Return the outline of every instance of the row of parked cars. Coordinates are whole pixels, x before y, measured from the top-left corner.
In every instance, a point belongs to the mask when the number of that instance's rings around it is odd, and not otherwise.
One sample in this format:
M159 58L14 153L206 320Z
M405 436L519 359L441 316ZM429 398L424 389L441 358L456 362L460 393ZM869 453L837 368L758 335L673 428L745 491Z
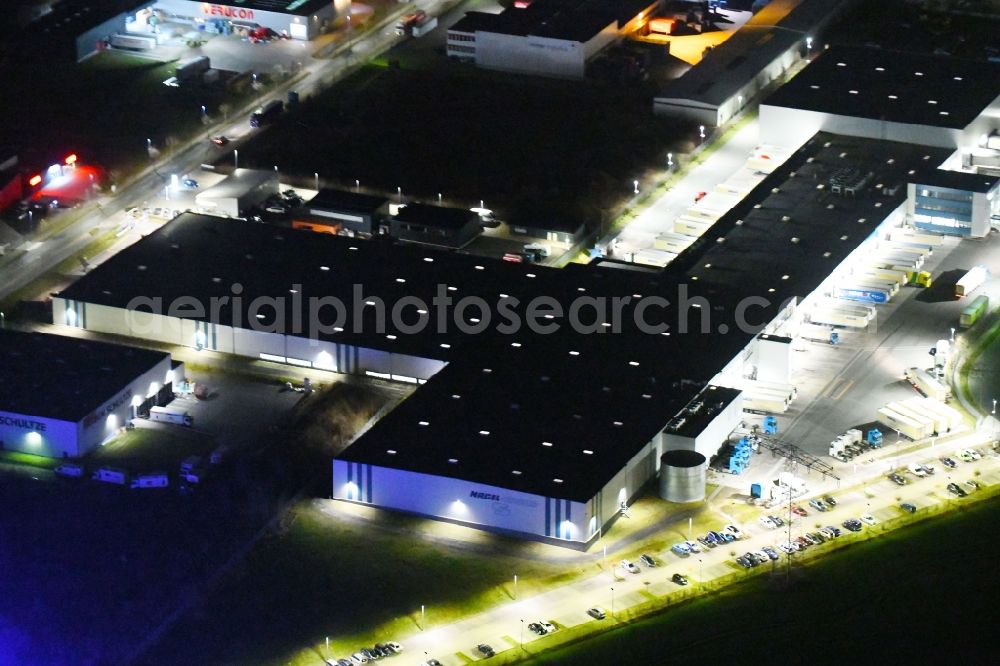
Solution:
M728 525L717 531L712 530L702 536L697 537L697 542L691 541L685 541L673 545L670 549L676 554L682 557L701 552L701 547L708 549L712 549L724 544L745 538L746 534L741 529L734 525Z
M399 643L392 641L382 643L378 643L370 648L365 647L360 649L349 657L334 659L325 659L326 666L353 666L379 660L383 658L395 655L401 652L403 648Z

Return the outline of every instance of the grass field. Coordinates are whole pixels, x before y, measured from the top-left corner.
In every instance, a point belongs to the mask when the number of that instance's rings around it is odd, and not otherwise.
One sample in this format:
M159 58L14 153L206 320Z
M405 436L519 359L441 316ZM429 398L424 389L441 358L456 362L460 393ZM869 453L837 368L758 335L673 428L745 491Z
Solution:
M663 168L667 151L681 152L690 127L652 115L650 96L644 91L587 82L573 82L514 76L443 62L440 68L424 71L370 64L324 93L304 103L300 113L270 130L241 152L241 162L262 167L279 164L285 173L321 174L350 188L358 178L364 187L394 193L399 186L405 196L434 200L439 192L458 205L475 205L481 199L503 219L514 222L559 219L594 222L631 195L633 178L643 179L646 171Z
M697 663L704 661L784 663L850 663L955 663L987 654L992 643L992 628L1000 614L995 603L1000 584L992 571L995 554L1000 544L1000 533L990 527L1000 521L1000 502L993 500L859 544L793 571L790 585L785 586L785 576L760 576L734 588L530 659L529 663L542 666L608 663L650 664L676 660Z

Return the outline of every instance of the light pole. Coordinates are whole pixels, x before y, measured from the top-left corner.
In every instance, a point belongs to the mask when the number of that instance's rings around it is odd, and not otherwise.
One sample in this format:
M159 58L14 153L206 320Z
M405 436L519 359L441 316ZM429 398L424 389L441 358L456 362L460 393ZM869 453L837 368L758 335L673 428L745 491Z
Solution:
M278 174L279 170L277 165L274 165L273 168L275 173Z
M524 619L520 619L521 624L520 643L520 647L523 651L523 641L524 623Z
M425 605L421 605L421 620L420 627L421 631L425 631Z
M201 105L201 114L203 122L207 121L207 110L205 105Z
M315 188L318 192L319 188L319 176L318 172L314 172L315 186Z
M812 37L808 37L807 36L806 41L807 51L811 51L813 43L813 39Z
M687 540L689 541L693 540L691 538L693 523L693 518L689 517L688 523L688 527Z
M673 159L672 152L668 152L667 157L667 164L668 168L672 168L674 164Z
M238 149L234 149L234 169L238 169Z
M356 192L358 192L360 188L360 182L357 178L355 181Z
M699 134L701 139L703 140L706 136L705 130L705 126L700 124L699 129Z
M402 198L401 187L397 186L397 194L399 203L402 203Z
M5 313L1 311L0 312L0 329L4 329L5 327Z
M153 160L153 151L152 142L150 138L147 138L146 142L147 144L147 152L148 156L151 161Z
M951 332L950 339L951 342L954 342L955 338L955 332L956 328L952 327L950 329Z
M639 193L639 189L638 184L639 186L639 181L634 179L633 184L633 191L634 195Z
M439 206L442 202L442 195L439 191L438 196L438 198Z
M610 587L611 593L611 614L614 619L615 612L614 607L614 587Z
M992 398L992 406L991 415L996 415L997 401L998 400L994 398L993 400Z

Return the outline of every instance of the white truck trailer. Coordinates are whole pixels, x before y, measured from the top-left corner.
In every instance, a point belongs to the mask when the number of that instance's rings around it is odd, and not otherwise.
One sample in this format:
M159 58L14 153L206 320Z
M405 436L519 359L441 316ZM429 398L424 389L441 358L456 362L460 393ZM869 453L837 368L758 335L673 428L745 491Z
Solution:
M187 412L179 408L154 406L150 408L150 413L149 418L151 421L189 426L193 425L193 419Z
M951 395L949 387L943 382L938 379L922 368L911 367L905 370L904 375L907 381L925 396L943 402L947 401Z
M982 285L986 281L989 276L989 272L986 266L982 265L978 265L971 269L955 283L955 297L960 298L972 293Z

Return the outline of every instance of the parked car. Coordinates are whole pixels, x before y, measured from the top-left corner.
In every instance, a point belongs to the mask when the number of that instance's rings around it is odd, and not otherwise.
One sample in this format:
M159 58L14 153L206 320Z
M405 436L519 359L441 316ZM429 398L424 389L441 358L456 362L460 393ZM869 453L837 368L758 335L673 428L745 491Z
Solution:
M899 505L901 509L907 512L912 514L916 512L917 507L910 503L903 502Z
M716 547L716 543L703 536L697 539L699 543L700 543L705 547L710 549Z
M945 457L940 459L941 463L947 467L953 469L957 467L957 463L953 459L949 457Z
M907 484L907 480L903 477L897 473L892 473L888 475L888 478L899 486L903 486Z
M762 526L768 529L773 529L777 526L770 517L766 516L761 516L758 521Z
M734 538L738 540L744 538L744 534L739 528L734 525L730 524L724 528L724 532L730 533Z
M675 583L681 586L685 586L689 584L687 578L679 573L674 573L671 580Z
M214 144L218 146L223 146L229 143L229 139L223 135L216 136L210 137L210 141Z
M798 549L789 542L783 542L778 544L778 548L783 552L787 554L793 553Z
M620 564L622 569L630 573L639 575L640 571L639 567L632 562L626 559L623 559Z
M557 628L553 623L546 621L541 621L540 624L545 633L547 634L555 632Z
M949 483L947 486L948 491L955 495L959 497L966 497L966 492L962 488L955 483Z
M817 510L821 512L825 512L828 510L826 505L822 501L818 499L813 499L809 501L809 504Z
M972 490L979 490L981 486L980 486L979 482L969 479L964 484Z
M646 554L642 554L639 559L644 564L649 567L653 567L657 566L656 561L650 556Z
M546 633L543 627L538 622L532 622L527 625L529 631L538 635L543 635Z
M783 526L784 522L780 517L775 515L771 515L770 518L774 523L779 528Z
M487 658L495 656L495 652L491 646L485 643L477 644L477 650Z
M840 529L836 527L831 525L832 526L827 526L827 529L830 530L833 535L834 538L839 537L842 533Z
M593 618L599 620L605 619L606 615L604 611L596 607L592 607L587 610L587 614Z
M191 178L186 178L182 180L183 187L190 189L195 189L199 187L199 185L197 181Z
M693 553L700 553L701 551L700 547L696 542L688 540L683 542L685 546L687 546L688 550Z
M670 547L672 551L679 556L686 556L691 553L684 543L677 543Z
M809 533L809 537L814 540L818 544L822 544L828 539L824 535L818 532Z
M851 519L845 520L842 524L845 528L853 532L857 532L861 531L862 527L861 522L856 519Z
M753 566L751 561L745 556L736 556L735 561L741 566L748 569Z
M771 560L776 560L780 557L778 553L772 547L766 546L762 548L764 553L768 555Z
M819 530L819 534L829 540L833 540L834 536L833 532L828 528L824 527Z
M877 521L871 514L866 513L860 516L860 520L865 523L869 525L875 525Z
M805 517L808 516L808 512L800 506L796 505L791 508L791 512L801 517Z

